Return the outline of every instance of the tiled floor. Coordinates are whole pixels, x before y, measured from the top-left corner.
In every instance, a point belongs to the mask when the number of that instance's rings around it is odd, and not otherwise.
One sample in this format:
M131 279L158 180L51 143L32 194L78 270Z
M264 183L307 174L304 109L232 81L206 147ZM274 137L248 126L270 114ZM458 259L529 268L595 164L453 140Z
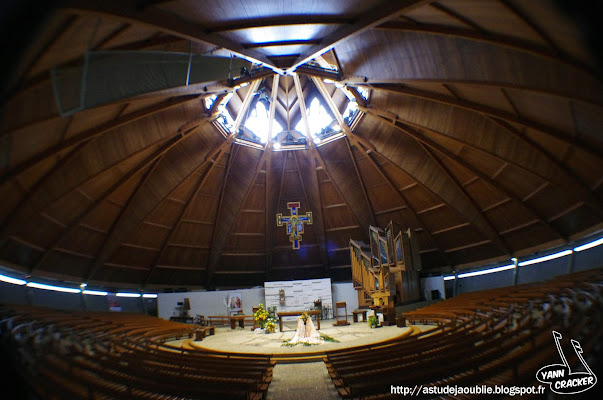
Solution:
M295 400L302 399L306 400L315 399L321 399L328 400L340 398L328 374L325 364L322 362L311 362L309 363L277 364L274 369L272 382L269 387L267 395L267 400Z

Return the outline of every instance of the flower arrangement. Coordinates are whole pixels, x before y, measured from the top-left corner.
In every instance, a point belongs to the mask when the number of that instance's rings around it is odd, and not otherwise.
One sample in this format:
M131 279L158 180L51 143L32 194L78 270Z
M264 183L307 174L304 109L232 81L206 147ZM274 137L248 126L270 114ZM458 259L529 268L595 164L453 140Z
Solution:
M378 323L378 320L376 316L374 315L372 315L368 317L368 325L371 327L376 327Z
M269 316L269 314L264 308L263 304L261 303L260 302L258 309L253 315L253 316L256 322L257 321L260 328L264 329Z
M307 312L303 312L301 315L301 317L304 322L305 325L306 323L309 318L309 314Z
M270 318L269 316L265 323L265 328L267 333L272 333L276 331L277 322L276 318L275 318L271 316Z

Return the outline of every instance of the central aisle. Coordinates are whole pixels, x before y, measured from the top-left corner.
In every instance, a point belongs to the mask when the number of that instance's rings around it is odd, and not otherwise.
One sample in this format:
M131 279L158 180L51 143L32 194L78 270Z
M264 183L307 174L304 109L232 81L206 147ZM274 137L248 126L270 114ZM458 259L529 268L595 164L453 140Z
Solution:
M329 376L325 364L322 362L295 363L289 364L278 364L274 367L272 381L268 389L267 396L267 400L288 400L313 399L336 400L340 398Z

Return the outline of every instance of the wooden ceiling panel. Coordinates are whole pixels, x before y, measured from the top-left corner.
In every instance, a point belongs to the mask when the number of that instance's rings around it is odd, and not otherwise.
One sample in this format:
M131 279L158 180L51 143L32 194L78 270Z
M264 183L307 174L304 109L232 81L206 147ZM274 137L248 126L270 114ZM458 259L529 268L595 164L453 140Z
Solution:
M84 276L86 270L90 262L90 259L73 254L67 254L63 252L52 251L36 271L48 273L59 278L68 279L80 278Z
M507 201L495 207L493 206L484 212L487 217L492 223L497 228L498 232L504 232L518 228L527 224L536 223L541 223L538 216L531 213L528 209L517 202ZM509 218L509 215L515 215L513 219Z
M238 217L233 226L233 233L247 233L264 234L265 230L265 226L266 218L264 212L241 212Z
M119 282L127 284L135 284L144 280L148 272L146 268L134 267L126 268L120 265L113 265L109 264L105 265L103 269L99 271L97 279L102 282L111 281Z
M130 244L134 246L139 246L151 249L156 249L158 252L161 247L163 242L169 234L169 230L155 225L151 225L143 223L138 226L134 229L129 237L127 242L123 243L123 245Z
M546 44L540 36L524 21L516 14L499 1L486 2L478 0L443 0L438 3L473 22L478 26L491 32L519 38L542 45Z
M545 94L532 92L527 90L507 89L509 100L514 106L519 114L524 118L538 122L548 126L554 127L559 130L565 132L570 136L574 129L572 112L568 100L565 98L550 96Z
M43 210L44 213L60 223L66 225L70 223L75 217L84 211L92 202L92 200L85 196L85 194L79 191L75 191L64 197Z
M467 100L476 104L481 104L500 110L511 113L514 112L513 106L509 101L505 93L506 89L496 87L496 86L477 85L466 83L462 83L449 84L445 84L449 91L445 94L448 96L458 97L464 100Z
M199 178L197 174L193 174L186 179L175 189L174 189L170 195L170 199L177 202L186 203L190 197L196 189L196 184Z
M464 225L454 229L450 229L433 235L436 237L434 238L440 246L448 251L451 249L461 248L470 244L479 242L483 240L483 235L470 225Z
M108 35L102 36L98 34L99 40L103 40L103 45L101 49L112 49L125 47L133 43L139 43L151 38L152 38L161 33L161 32L152 27L141 24L129 24L126 29L120 30L117 35L111 37L110 39ZM103 24L105 20L110 20L110 16L103 19ZM124 24L124 22L120 20L120 24Z
M420 24L431 25L438 25L459 28L468 28L467 25L458 19L433 6L423 6L425 7L420 7L403 14L403 15Z
M186 206L182 204L173 200L168 199L164 201L157 207L148 214L146 221L156 224L173 227L172 226L176 223L182 209L182 208Z
M459 265L462 269L477 265L484 260L499 259L503 256L498 248L490 242L481 242L469 247L467 247L445 253L447 257L453 265Z
M183 218L201 222L214 223L218 207L218 202L219 200L216 196L200 193L193 199L193 203L189 206Z
M591 154L576 148L568 151L567 162L567 169L578 176L592 188L599 186L603 179L603 159L595 157Z
M9 135L0 139L6 147L11 149L10 157L1 163L4 168L14 167L27 160L34 157L52 145L61 141L65 130L69 125L70 121L67 119L61 119L53 118L39 123L35 123L14 131Z
M202 264L201 260L208 260L203 256L210 252L208 250L189 247L168 246L162 254L157 264L164 266L178 266L196 268L202 268L206 267L206 264Z
M239 251L255 251L265 245L265 238L263 234L251 233L235 233L230 235L224 247L224 252Z
M590 227L593 215L596 215L596 211L591 207L587 205L582 205L569 212L565 213L551 222L551 224L557 231L561 232L564 236L569 237L571 236L572 232L580 232L585 231Z
M502 167L506 165L504 161L495 158L483 152L468 146L463 146L458 155L461 158L467 163L476 169L477 169L491 178L495 178L498 174Z
M460 216L445 205L440 206L428 209L420 210L418 212L419 217L429 230L431 232L442 230L461 225L466 224L468 221Z
M573 189L571 185L562 188L549 185L534 194L527 202L532 205L537 205L540 211L550 219L555 217L573 207L580 203L579 197L574 196L572 193Z
M466 191L481 209L487 209L509 198L494 186L481 179L477 179L467 183L464 188Z
M0 122L0 132L5 132L13 130L35 121L39 121L52 118L57 117L57 111L52 86L49 80L36 85L19 92L3 105L3 116ZM9 118L4 116L11 116Z
M513 249L528 249L543 243L551 242L559 239L559 237L549 228L543 224L535 224L527 226L523 229L515 230L504 235L505 240Z
M600 127L603 126L603 105L596 105L584 103L582 102L572 101L569 103L574 119L574 132L581 136L586 138L594 143L598 143L600 149L601 141L601 134Z
M403 205L399 196L392 188L385 183L381 183L381 184L368 188L368 195L372 205L374 211L377 213L383 212L387 210L396 209Z
M444 201L433 193L432 193L418 185L414 185L404 189L404 195L413 207L419 212L433 208L438 206L444 203Z
M145 249L139 248L133 248L129 246L121 246L111 258L109 263L114 263L120 265L126 265L130 266L143 267L147 268L150 267L156 256L156 252Z
M16 240L20 240L25 244L31 244L35 247L45 248L50 242L51 244L53 238L60 234L62 227L53 221L43 217L36 220L33 219L23 224L16 228L13 234L13 238Z
M357 0L307 3L280 1L269 3L268 2L253 4L253 7L242 7L240 2L235 0L204 1L184 0L165 2L157 7L163 10L169 11L187 19L192 19L215 29L233 24L233 21L249 21L260 24L264 21L269 25L278 25L280 21L285 21L292 16L305 16L309 18L313 16L339 16L348 17L360 14L369 10L379 3L375 0L361 1Z
M538 0L529 2L520 2L515 6L520 13L537 22L542 30L554 45L564 52L587 62L592 61L592 55L584 38L584 33L577 24L579 20L572 20L569 13L565 12L562 7L552 7L547 0ZM586 8L585 13L590 12Z
M96 231L80 226L76 226L67 233L60 242L56 243L56 248L61 249L66 249L66 250L93 258L102 245L105 235Z
M174 233L172 238L170 244L179 244L193 246L200 246L207 247L207 244L210 243L213 232L213 226L208 224L188 222L189 221L183 221Z
M121 211L122 207L110 201L103 201L82 219L81 224L92 227L103 232L108 232L112 224L118 216Z
M506 164L504 168L495 176L495 180L512 193L521 198L531 195L533 192L543 185L547 184L547 182L540 178L534 176L528 173L524 170L508 164Z

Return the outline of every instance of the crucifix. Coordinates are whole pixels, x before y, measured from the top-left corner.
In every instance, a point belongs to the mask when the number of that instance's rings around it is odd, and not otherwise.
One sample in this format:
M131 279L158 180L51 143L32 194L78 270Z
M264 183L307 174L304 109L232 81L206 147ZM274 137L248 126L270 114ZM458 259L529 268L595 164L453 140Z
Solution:
M277 219L277 226L281 226L286 223L287 232L293 249L299 249L302 238L301 236L304 232L304 224L306 223L310 225L312 224L312 212L308 212L304 215L298 215L298 210L300 207L300 202L288 202L287 205L291 214L290 216L283 216L280 213L276 215Z

